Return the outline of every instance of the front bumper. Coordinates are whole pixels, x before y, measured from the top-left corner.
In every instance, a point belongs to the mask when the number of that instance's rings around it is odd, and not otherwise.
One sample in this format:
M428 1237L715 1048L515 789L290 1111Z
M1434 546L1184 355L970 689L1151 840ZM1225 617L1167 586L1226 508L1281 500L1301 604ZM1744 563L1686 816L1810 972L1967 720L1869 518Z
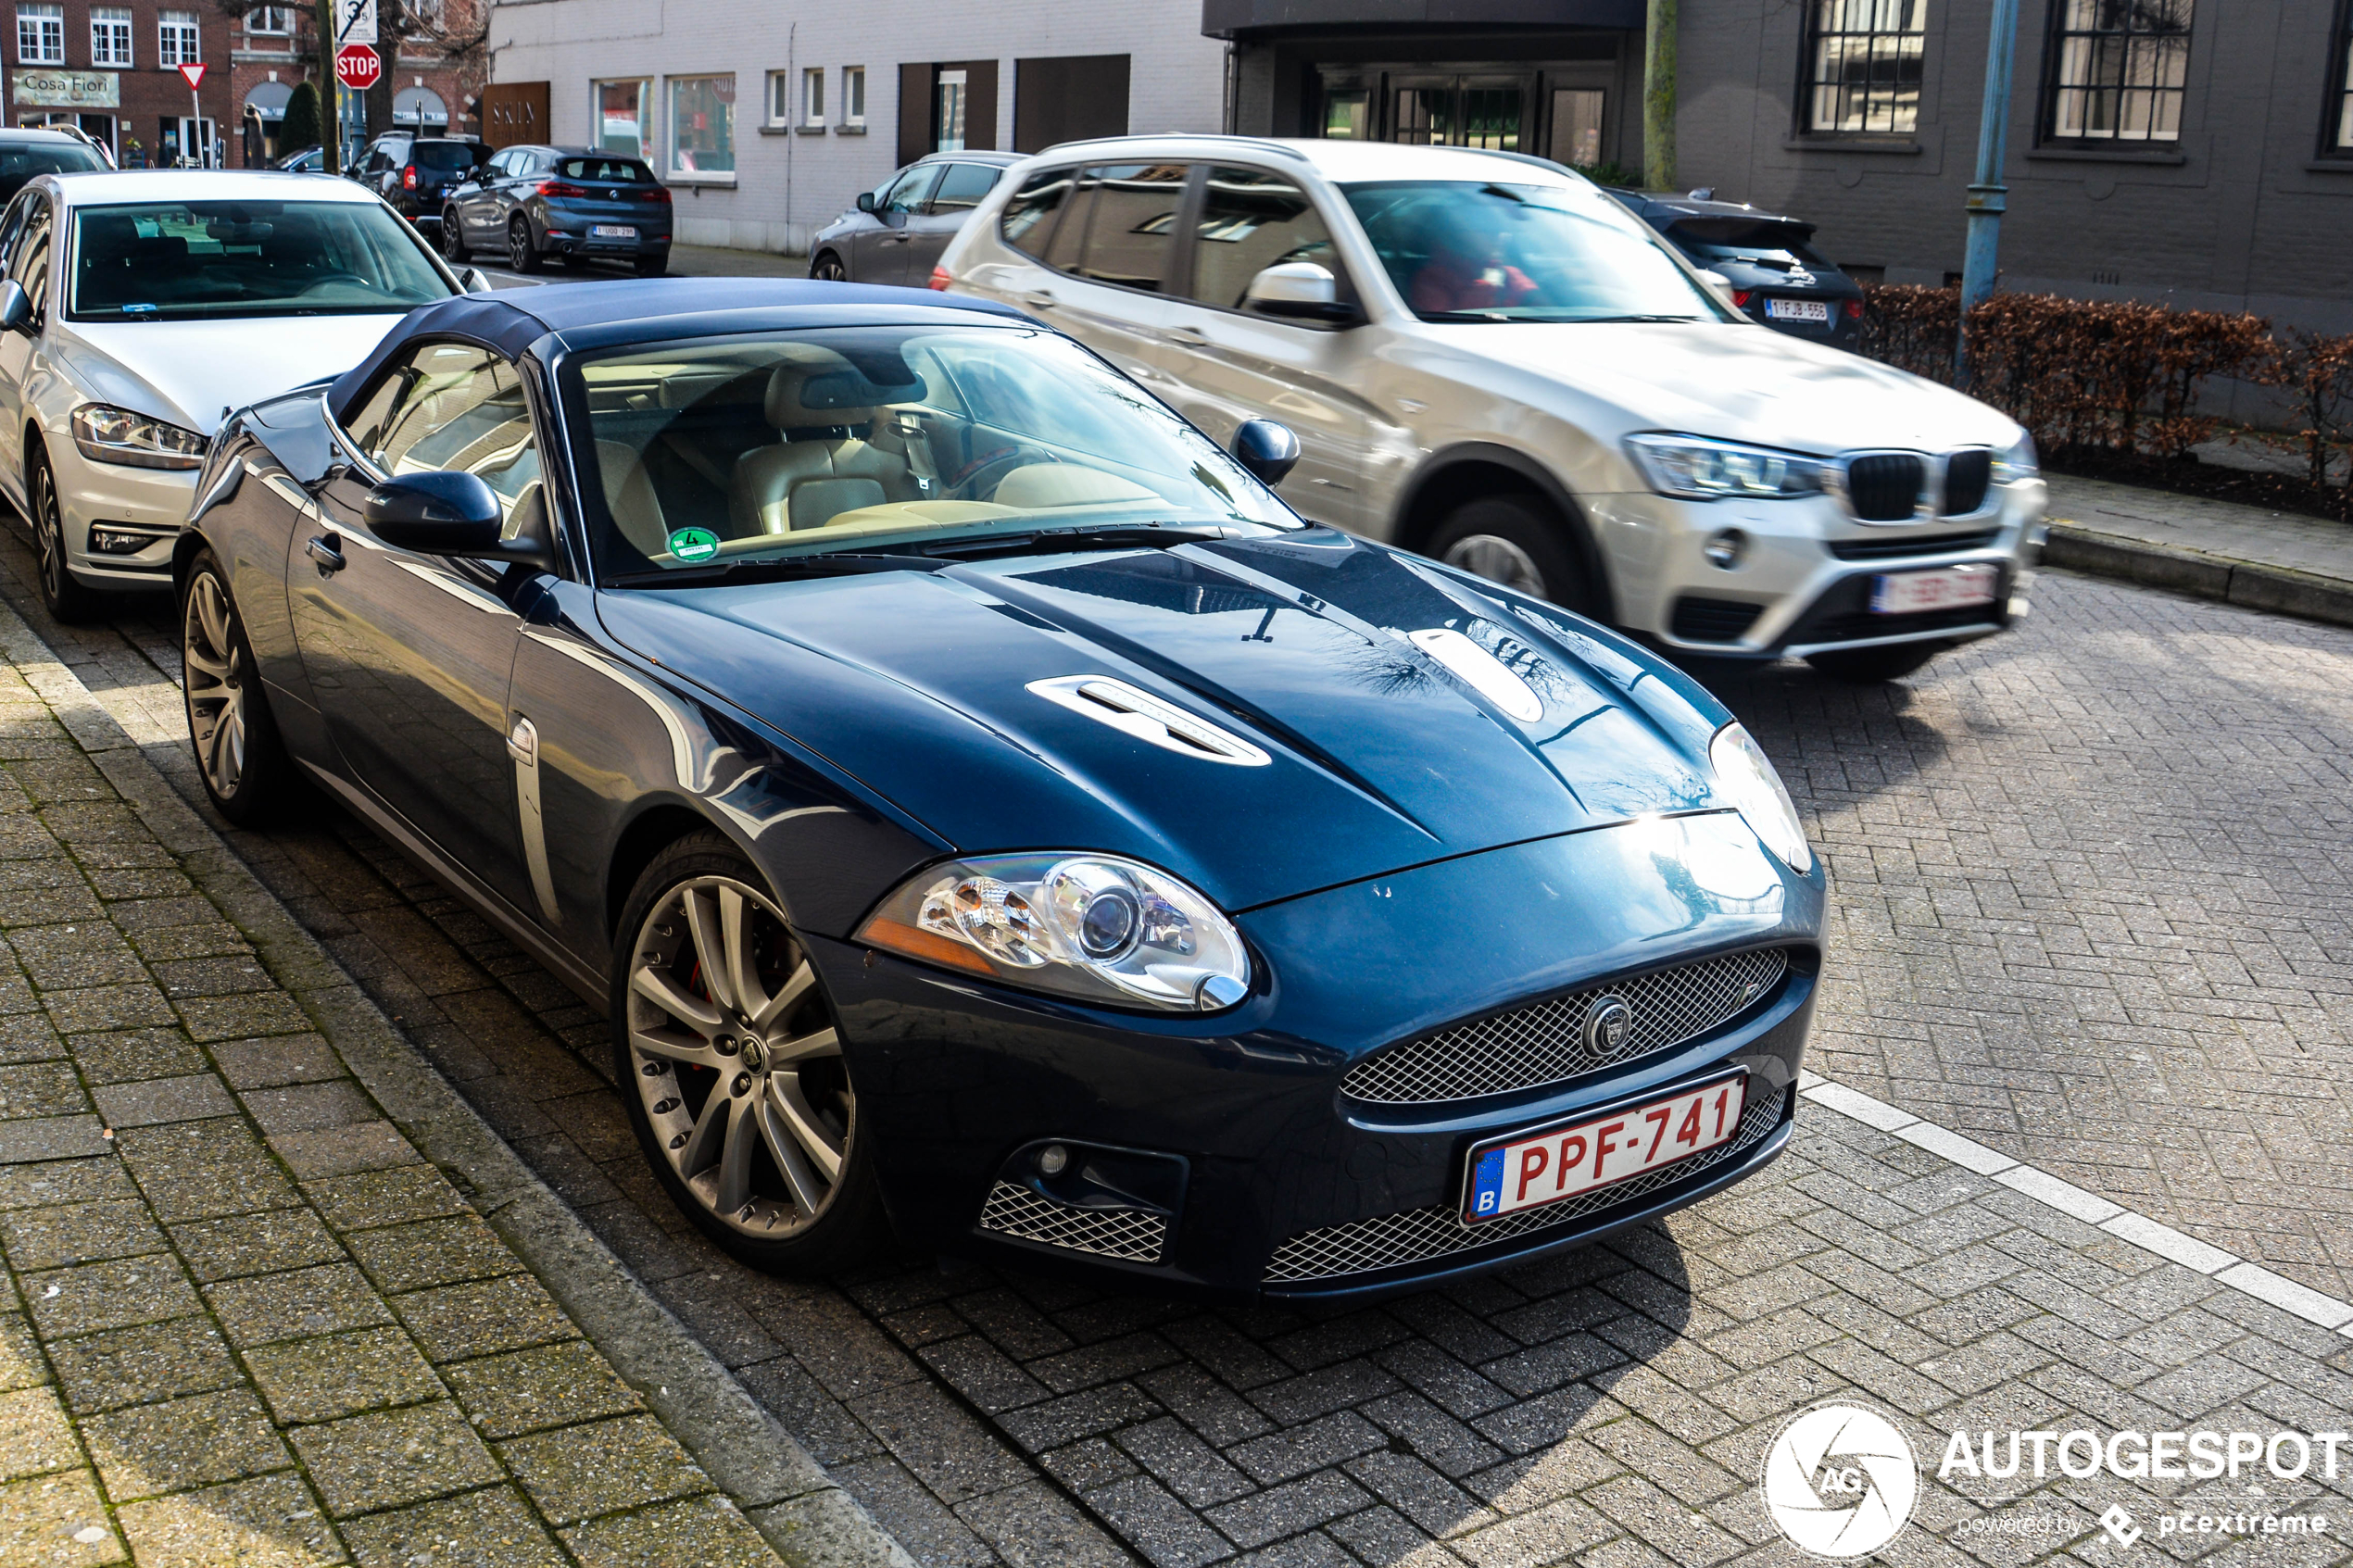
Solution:
M1236 1297L1359 1297L1400 1290L1585 1242L1739 1180L1784 1146L1817 985L1823 872L1798 878L1772 860L1736 815L1714 813L1582 833L1473 855L1245 912L1238 922L1259 959L1255 992L1229 1014L1207 1019L1125 1016L1031 997L835 941L810 941L839 1014L862 1123L876 1139L886 1196L901 1235L924 1246L1130 1276L1151 1288ZM1340 1087L1349 1067L1381 1047L1592 987L1596 981L1767 947L1788 953L1790 971L1720 1028L1580 1076L1472 1099L1382 1106L1351 1098ZM1747 1070L1755 1127L1721 1159L1658 1171L1583 1200L1480 1227L1458 1223L1466 1151L1482 1138L1670 1088L1730 1064ZM1161 1227L1138 1248L1133 1226L1075 1224L1104 1192L1139 1194ZM1075 1153L1066 1176L1040 1176L1035 1155L1055 1142ZM1413 1234L1403 1252L1378 1242L1402 1228ZM1373 1248L1341 1252L1360 1232L1376 1236Z
M152 470L90 460L69 436L52 436L44 448L57 485L68 565L74 578L87 586L121 592L170 588L172 550L192 504L199 470ZM149 542L129 553L100 552L93 545L93 531L145 536Z
M1692 502L1640 492L1591 497L1587 505L1610 567L1618 621L1661 647L1716 657L1765 659L1933 637L1955 641L1989 634L2008 625L2020 571L2032 563L2044 524L2046 491L2040 478L1993 488L1986 505L1972 514L1888 524L1861 523L1829 495L1779 502ZM1995 602L1974 613L1916 624L1899 616L1876 625L1867 610L1870 580L1881 573L1973 562L1994 563L2004 573ZM1708 540L1730 529L1743 536L1741 556L1730 571L1712 565L1704 551Z

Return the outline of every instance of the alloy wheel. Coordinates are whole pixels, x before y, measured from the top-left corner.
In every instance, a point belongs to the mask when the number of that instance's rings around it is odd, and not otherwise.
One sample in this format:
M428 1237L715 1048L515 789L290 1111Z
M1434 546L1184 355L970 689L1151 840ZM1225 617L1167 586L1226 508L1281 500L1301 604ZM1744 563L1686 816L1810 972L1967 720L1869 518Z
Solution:
M219 578L204 571L192 581L183 615L182 648L186 700L192 740L198 761L216 797L234 797L245 775L247 734L247 676L240 641L233 633L233 613Z
M509 233L509 257L511 270L521 271L532 270L535 258L527 222L519 217L510 223Z
M62 532L62 518L54 485L44 464L36 466L33 473L35 521L34 530L39 570L53 602L64 598L69 577Z
M459 224L454 210L446 210L441 218L439 232L440 249L445 258L454 262L466 260L466 251Z
M837 257L829 253L818 261L813 276L820 281L846 282L848 277L845 267Z
M1472 533L1454 541L1443 553L1442 562L1512 589L1539 597L1545 596L1545 584L1541 571L1527 550L1514 541L1492 533Z
M682 881L656 901L641 923L629 962L627 1039L632 1075L658 1145L682 1185L720 1223L750 1237L780 1238L808 1227L829 1208L841 1185L854 1128L854 1102L836 1028L807 957L775 905L764 894L732 877L707 874Z

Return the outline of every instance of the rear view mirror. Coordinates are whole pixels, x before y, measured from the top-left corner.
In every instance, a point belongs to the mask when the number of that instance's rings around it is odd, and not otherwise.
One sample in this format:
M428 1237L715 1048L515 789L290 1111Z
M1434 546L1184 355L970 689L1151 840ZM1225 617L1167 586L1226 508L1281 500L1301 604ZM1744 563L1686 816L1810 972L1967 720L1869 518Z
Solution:
M365 499L362 512L370 531L384 545L414 553L553 568L553 554L543 526L521 529L514 538L502 538L506 511L497 493L477 475L461 471L435 470L399 476L374 487Z
M1289 262L1268 267L1253 276L1244 295L1245 307L1273 317L1350 324L1363 319L1355 306L1339 300L1335 278L1327 269L1312 262Z
M32 317L32 307L29 295L16 280L0 281L0 331L21 331L30 324Z
M1302 450L1295 433L1283 424L1265 420L1250 420L1239 426L1231 445L1232 454L1244 469L1270 487L1278 485L1299 460Z
M873 214L877 210L878 203L876 194L871 191L858 193L855 203L857 210L862 213Z

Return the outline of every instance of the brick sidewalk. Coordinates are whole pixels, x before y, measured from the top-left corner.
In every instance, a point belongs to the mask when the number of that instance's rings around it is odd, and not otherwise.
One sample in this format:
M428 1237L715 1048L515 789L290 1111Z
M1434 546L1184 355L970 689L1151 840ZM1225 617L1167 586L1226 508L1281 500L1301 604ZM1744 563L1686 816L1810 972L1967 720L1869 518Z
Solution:
M129 748L93 751L86 700L81 740L66 725L81 689L57 666L0 666L0 1248L6 1259L0 1357L0 1562L189 1564L428 1563L775 1563L772 1549L449 1180L384 1115L246 937L192 879L190 860L220 852L200 825L120 787L147 765Z

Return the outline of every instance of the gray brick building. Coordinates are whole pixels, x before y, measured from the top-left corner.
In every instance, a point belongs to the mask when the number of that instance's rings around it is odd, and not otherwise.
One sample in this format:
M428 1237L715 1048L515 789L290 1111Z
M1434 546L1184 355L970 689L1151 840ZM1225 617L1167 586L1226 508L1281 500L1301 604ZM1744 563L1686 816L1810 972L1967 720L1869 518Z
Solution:
M2006 181L2010 190L2002 252L2004 287L2259 311L2286 322L2353 330L2353 0L2287 0L2255 7L2208 0L2020 0ZM1677 183L1798 213L1818 223L1821 247L1867 279L1938 284L1961 268L1965 201L1975 157L1992 0L1680 0ZM1365 136L1530 151L1571 162L1640 168L1643 5L1632 0L1203 0L1202 31L1233 45L1230 125L1251 134Z

